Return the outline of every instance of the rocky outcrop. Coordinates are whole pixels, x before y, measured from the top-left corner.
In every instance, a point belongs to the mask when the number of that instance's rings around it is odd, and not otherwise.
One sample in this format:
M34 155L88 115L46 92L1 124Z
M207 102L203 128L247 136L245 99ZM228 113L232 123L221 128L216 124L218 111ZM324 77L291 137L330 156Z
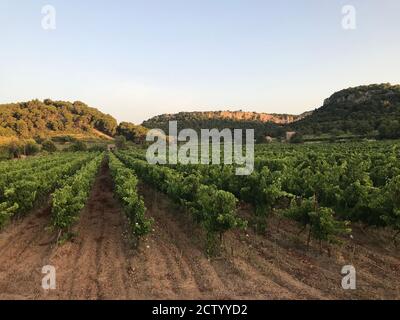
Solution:
M309 113L306 113L299 115L282 114L249 112L238 110L240 111L232 111L190 112L182 112L175 114L165 114L154 117L146 121L145 123L151 122L166 121L184 119L219 120L244 121L252 121L265 123L270 122L277 124L287 124L292 123L301 119L305 117Z
M373 84L375 85L361 86L342 90L335 93L330 97L324 101L324 107L331 106L329 105L348 104L355 105L369 102L372 100L379 100L386 104L390 103L394 98L398 98L400 89L400 85L382 84Z

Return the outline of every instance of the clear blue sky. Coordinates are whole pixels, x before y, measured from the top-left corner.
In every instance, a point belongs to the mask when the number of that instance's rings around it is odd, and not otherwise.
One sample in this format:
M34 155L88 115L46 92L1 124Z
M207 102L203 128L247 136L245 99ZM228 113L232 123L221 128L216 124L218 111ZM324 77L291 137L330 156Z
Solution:
M156 114L183 111L224 109L284 113L298 113L318 107L334 91L351 86L383 82L400 83L400 0L245 0L141 0L67 0L0 0L0 103L49 98L60 100L80 100L113 115L118 119L138 123ZM345 3L354 5L357 11L357 30L345 31L342 27L342 7ZM46 31L41 28L42 5L51 4L56 8L56 30Z

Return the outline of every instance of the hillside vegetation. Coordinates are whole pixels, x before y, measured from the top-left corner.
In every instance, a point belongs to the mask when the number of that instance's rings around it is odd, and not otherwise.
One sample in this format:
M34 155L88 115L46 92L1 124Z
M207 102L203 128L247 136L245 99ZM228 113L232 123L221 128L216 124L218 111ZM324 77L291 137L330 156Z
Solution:
M143 126L150 128L160 128L168 133L168 121L176 120L180 129L191 128L197 130L209 128L254 129L256 138L260 142L264 141L265 136L283 137L287 131L296 131L304 135L312 135L319 136L327 134L333 136L347 135L370 136L392 139L400 137L400 85L382 84L371 85L345 89L335 93L324 102L323 106L310 112L306 112L300 115L258 113L238 111L232 112L227 111L207 112L183 112L175 114L165 114L157 116L143 122Z
M255 112L235 111L208 111L206 112L182 112L175 114L165 114L156 116L144 122L143 124L150 126L154 123L176 120L187 121L191 121L192 119L201 120L224 120L243 121L268 122L272 122L278 124L285 124L290 123L302 118L302 115L277 114L259 113Z
M23 138L30 138L38 136L50 136L62 133L89 133L94 129L110 136L115 135L118 124L116 120L111 116L103 113L98 110L78 101L73 103L61 101L54 101L47 99L42 102L38 100L26 102L0 105L0 136L17 136Z
M216 111L214 112L182 112L175 114L165 114L154 117L142 123L143 127L161 129L165 132L168 132L168 125L169 121L178 121L178 129L190 128L200 132L201 129L211 129L215 128L221 130L225 128L236 129L254 129L256 139L261 142L267 135L278 136L284 134L284 128L280 125L288 124L301 119L305 115L273 114L238 111Z
M74 102L54 101L47 99L43 101L35 100L25 102L0 105L0 144L12 143L18 140L35 139L45 139L51 137L65 136L70 135L78 139L84 139L88 137L93 137L107 140L118 135L122 135L129 141L139 142L144 140L147 129L128 122L123 122L118 125L117 120L113 117L83 103L78 101Z
M295 131L302 135L310 135L317 136L326 135L335 136L350 135L386 138L400 138L400 85L380 84L345 89L335 93L324 102L323 106L312 112L306 112L300 115L278 114L273 114L238 111L192 112L182 112L175 114L165 114L156 116L143 122L142 126L127 122L118 123L111 115L105 114L79 101L75 102L53 101L48 99L43 101L35 100L27 102L0 105L0 142L12 141L16 139L45 138L69 134L94 136L102 138L122 136L129 141L140 143L144 141L147 131L154 128L161 129L168 134L168 127L169 121L178 121L178 129L192 128L198 132L202 129L255 129L255 137L258 142L264 142L266 136L279 137L284 137L287 131Z
M345 133L349 133L357 135L378 135L383 138L393 138L400 137L400 85L380 84L356 87L343 90L335 93L324 102L323 106L317 109L310 115L288 126L290 128L299 131L304 134L311 134L318 135L326 133L337 135Z

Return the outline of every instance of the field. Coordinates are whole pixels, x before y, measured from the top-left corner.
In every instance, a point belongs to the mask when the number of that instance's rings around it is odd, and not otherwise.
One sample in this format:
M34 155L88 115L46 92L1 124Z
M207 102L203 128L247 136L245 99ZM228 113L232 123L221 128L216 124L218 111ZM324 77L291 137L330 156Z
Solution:
M145 159L145 150L137 149L119 150L114 153L88 152L62 152L44 156L0 163L0 299L385 299L400 299L400 252L397 245L400 223L400 144L396 142L351 142L340 144L291 145L279 144L261 145L256 147L255 170L250 176L235 176L235 165L150 165ZM357 289L348 291L342 288L342 267L353 264L357 273ZM55 290L43 290L42 285L42 266L55 266L57 286Z

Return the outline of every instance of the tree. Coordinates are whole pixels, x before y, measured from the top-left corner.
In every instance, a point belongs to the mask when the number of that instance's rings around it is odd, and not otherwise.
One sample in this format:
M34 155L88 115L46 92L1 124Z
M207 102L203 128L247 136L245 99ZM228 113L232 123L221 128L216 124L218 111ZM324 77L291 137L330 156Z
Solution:
M332 133L333 130L340 129L354 135L368 135L373 133L380 126L382 122L386 123L396 119L400 120L400 87L395 85L385 84L375 84L373 85L356 87L343 90L335 93L328 99L324 103L324 105L302 119L288 125L291 130L304 133L309 133L311 127L314 131L315 136L324 133ZM393 138L393 128L388 128L389 134L385 133L382 138ZM385 127L380 128L386 132Z
M51 152L55 152L57 151L57 147L56 147L55 143L50 140L44 140L46 141L42 142L42 148L44 151Z
M395 230L395 234L393 238L395 242L397 237L400 233L400 176L396 176L395 178L392 178L384 188L383 199L382 203L385 203L384 209L385 207L384 213L381 217L386 224Z
M351 232L348 221L339 221L334 218L334 211L330 208L324 207L320 207L315 196L311 198L302 200L294 200L290 208L284 211L283 210L283 215L299 223L302 227L303 232L308 226L309 230L307 245L309 245L311 238L319 240L321 246L322 240L330 244L337 242L337 235L346 234Z
M372 125L368 122L370 121L360 121L358 124L357 129L359 134L364 135L370 134L374 129Z
M392 139L399 138L400 136L400 125L399 121L395 120L390 120L388 121L383 121L378 128L379 136L382 139Z
M82 141L79 140L75 142L75 143L70 146L69 150L74 151L86 151L87 149L87 145Z
M126 138L126 140L132 141L139 144L140 143L144 143L148 130L148 129L142 126L138 126L128 122L121 122L117 129L117 134Z
M115 138L115 144L118 149L125 149L127 145L127 141L125 137L120 135L116 137Z
M300 144L304 142L302 134L298 133L295 134L290 138L289 142L295 144Z
M37 154L40 150L40 146L33 140L26 142L24 149L25 151L25 155L33 155Z
M20 142L16 142L14 141L10 143L8 147L8 151L10 155L11 158L18 158L24 153L24 149L22 144Z
M29 132L28 127L25 121L21 120L17 120L15 124L15 130L17 133L19 135L24 138L28 137L29 136Z
M23 138L30 138L40 136L48 136L48 132L74 132L78 133L86 131L89 132L94 128L108 135L114 136L117 126L117 122L112 116L105 114L94 108L89 107L81 102L75 102L73 103L61 101L54 101L47 99L43 102L38 100L34 100L27 102L1 105L0 112L0 127L1 125L0 135L15 136Z

